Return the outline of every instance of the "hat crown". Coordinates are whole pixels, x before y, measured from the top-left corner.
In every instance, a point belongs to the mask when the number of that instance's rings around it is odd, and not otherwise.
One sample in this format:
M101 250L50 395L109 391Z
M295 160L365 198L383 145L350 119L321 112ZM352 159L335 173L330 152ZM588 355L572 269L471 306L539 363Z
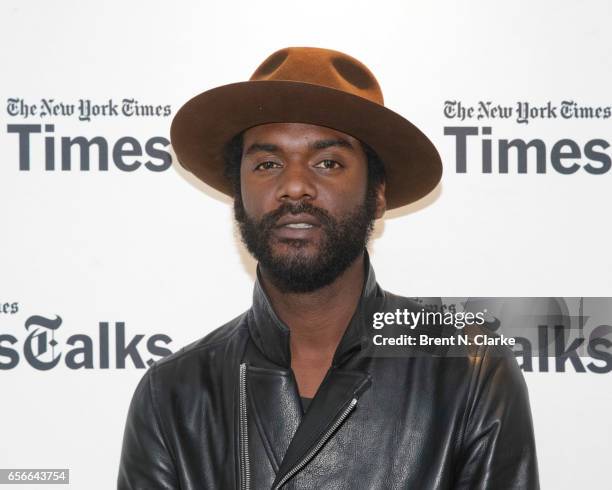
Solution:
M263 61L251 76L250 81L272 80L295 81L319 85L353 94L367 99L383 106L384 101L381 89L376 79L370 70L358 60L344 53L338 51L320 48L302 47L288 47L276 51Z

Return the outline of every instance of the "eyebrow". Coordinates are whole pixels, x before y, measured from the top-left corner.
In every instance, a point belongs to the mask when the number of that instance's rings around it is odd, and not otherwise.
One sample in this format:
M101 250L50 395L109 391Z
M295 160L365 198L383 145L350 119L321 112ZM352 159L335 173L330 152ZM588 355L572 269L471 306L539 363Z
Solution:
M314 142L311 146L311 148L316 149L324 149L329 147L338 146L353 149L353 145L347 140L342 138L336 138L334 139L318 140Z
M249 147L244 154L244 155L248 155L252 153L257 153L255 152L262 151L273 152L278 150L278 146L276 145L265 143L254 143L249 146Z
M348 140L340 138L317 140L309 145L310 148L318 150L336 146L354 149L353 145ZM259 151L272 152L278 151L279 147L276 145L268 143L254 143L249 146L244 155L248 155Z

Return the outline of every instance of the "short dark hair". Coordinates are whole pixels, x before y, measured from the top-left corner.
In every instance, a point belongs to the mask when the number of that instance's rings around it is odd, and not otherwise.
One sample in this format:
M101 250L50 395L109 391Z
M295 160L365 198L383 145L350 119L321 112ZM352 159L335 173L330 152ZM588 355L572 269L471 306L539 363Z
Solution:
M224 175L230 182L235 196L240 196L241 189L240 182L240 172L243 148L243 131L234 136L226 145L224 151ZM372 193L381 184L385 182L386 176L383 162L375 151L368 145L364 142L360 141L367 159L368 181L368 194Z

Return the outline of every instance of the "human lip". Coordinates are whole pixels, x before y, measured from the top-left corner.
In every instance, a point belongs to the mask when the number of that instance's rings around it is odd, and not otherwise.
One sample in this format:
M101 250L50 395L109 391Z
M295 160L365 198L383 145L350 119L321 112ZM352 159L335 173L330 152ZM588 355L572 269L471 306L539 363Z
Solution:
M308 229L313 227L313 225L306 223L288 223L290 224L282 225L288 228L299 229Z
M278 228L286 227L292 229L308 229L320 226L320 222L313 216L305 213L293 215L292 214L283 216L277 221L276 226Z

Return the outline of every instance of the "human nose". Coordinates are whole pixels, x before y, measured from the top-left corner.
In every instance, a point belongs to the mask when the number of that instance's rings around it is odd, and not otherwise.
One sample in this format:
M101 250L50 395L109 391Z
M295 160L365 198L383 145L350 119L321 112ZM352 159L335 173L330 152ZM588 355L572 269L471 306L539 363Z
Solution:
M307 165L292 164L286 166L284 170L281 174L277 190L277 199L281 201L300 201L304 199L312 200L316 198L316 187L313 181L313 177L308 170Z

